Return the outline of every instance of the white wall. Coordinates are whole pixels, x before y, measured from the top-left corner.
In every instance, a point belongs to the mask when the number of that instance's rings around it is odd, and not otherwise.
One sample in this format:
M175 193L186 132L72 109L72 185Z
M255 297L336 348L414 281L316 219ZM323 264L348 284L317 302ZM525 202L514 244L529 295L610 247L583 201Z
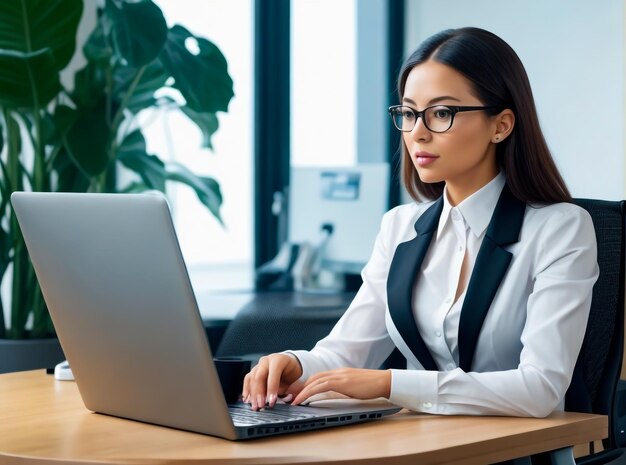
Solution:
M510 44L518 54L525 65L533 90L543 130L556 162L574 197L617 199L626 198L625 147L624 137L625 89L625 0L526 0L522 2L502 2L498 0L407 0L405 48L408 54L425 38L443 29L467 26L476 26L492 31Z

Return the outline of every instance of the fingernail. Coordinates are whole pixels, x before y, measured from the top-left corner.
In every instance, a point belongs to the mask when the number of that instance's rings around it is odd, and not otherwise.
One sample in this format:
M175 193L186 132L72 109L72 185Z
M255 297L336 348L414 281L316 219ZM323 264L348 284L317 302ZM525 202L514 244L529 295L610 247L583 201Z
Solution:
M284 402L291 402L293 399L293 394L287 394L283 399Z
M265 405L265 400L262 395L258 395L257 398L257 403L259 408L260 408Z
M269 403L270 407L273 407L275 404L277 399L277 395L275 394L271 394L269 397Z

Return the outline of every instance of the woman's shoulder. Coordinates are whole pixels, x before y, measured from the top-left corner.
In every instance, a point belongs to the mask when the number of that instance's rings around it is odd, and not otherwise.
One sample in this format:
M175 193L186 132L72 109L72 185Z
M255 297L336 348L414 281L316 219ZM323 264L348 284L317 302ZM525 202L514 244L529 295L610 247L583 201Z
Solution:
M528 205L526 211L526 218L543 223L548 221L554 224L569 224L573 223L592 224L591 216L585 209L573 203L565 202L560 203Z
M572 241L595 242L595 234L593 222L589 213L583 208L573 203L563 203L527 206L523 229L523 235L530 240L545 243L565 243Z

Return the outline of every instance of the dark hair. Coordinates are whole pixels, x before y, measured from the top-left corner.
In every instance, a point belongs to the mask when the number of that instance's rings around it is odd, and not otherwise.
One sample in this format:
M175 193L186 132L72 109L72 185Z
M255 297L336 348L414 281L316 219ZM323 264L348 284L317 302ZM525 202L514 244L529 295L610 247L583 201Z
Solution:
M429 60L433 60L451 67L462 74L470 81L477 96L484 105L499 108L489 113L494 115L505 109L511 109L515 116L515 124L512 133L503 141L496 145L496 159L506 178L513 195L526 203L544 203L571 202L571 196L553 160L541 130L528 77L518 56L508 44L493 33L477 28L467 28L444 30L428 38L410 55L403 65L398 77L398 93L402 100L408 73L417 65ZM422 198L434 199L442 194L445 182L427 184L421 181L412 163L407 149L401 140L402 166L402 176L406 189L415 200Z

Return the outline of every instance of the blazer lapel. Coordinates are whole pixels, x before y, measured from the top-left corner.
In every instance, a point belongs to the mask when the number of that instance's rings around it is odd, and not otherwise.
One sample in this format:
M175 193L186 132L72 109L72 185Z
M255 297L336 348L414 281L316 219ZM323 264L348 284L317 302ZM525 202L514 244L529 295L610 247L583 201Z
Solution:
M514 197L507 185L505 185L496 206L477 256L475 264L470 279L460 316L458 340L459 354L459 366L466 372L470 371L478 338L485 318L495 295L509 266L512 254L502 247L517 242L523 222L526 204Z
M387 282L387 298L391 318L403 339L422 365L427 370L437 370L437 366L419 333L413 313L412 305L415 280L430 244L435 230L436 230L443 207L443 199L439 198L428 210L422 214L415 224L417 236L412 240L399 244L392 260Z

